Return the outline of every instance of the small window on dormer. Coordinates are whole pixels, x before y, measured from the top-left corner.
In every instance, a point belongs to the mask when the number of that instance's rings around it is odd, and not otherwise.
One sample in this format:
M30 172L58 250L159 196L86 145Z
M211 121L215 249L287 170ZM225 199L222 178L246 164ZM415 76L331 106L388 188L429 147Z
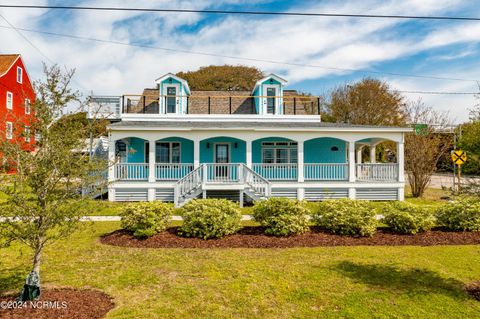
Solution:
M17 81L18 83L22 83L23 81L23 69L21 67L17 67Z

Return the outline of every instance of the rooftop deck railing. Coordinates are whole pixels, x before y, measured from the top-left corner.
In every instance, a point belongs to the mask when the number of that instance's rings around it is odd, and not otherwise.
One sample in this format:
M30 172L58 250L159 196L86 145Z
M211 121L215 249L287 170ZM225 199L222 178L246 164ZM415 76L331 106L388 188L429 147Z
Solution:
M119 96L94 96L90 98L89 112L89 116L95 112L99 114L109 114L109 117L116 117L120 118L122 114L160 114L161 108L165 114L166 107L162 108L160 106L168 104L168 98L176 98L175 104L178 108L177 99L182 100L187 114L257 114L255 103L255 99L260 98L274 99L276 109L281 101L281 106L282 114L295 115L318 115L321 111L322 102L320 96L304 96L300 95L294 96L287 95L281 96L261 96L239 95L160 95L129 95Z

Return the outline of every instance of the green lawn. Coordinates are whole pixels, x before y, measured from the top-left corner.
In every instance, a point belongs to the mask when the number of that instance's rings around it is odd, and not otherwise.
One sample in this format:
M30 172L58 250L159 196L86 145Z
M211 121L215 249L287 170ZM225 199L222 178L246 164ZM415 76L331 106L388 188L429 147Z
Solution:
M99 243L98 237L118 228L119 223L96 223L47 249L43 269L43 283L48 286L62 286L99 289L113 296L117 307L108 314L110 318L476 318L480 312L480 303L469 298L462 288L462 284L480 278L480 246L406 247L350 247L271 249L145 249L105 246ZM6 249L0 249L0 291L19 290L28 271L29 251L22 246L16 245Z

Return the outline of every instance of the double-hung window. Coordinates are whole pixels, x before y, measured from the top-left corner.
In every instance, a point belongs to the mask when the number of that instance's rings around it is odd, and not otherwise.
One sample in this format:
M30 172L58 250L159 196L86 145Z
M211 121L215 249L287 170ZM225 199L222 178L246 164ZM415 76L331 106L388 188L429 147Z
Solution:
M17 67L17 82L21 84L23 81L23 69L21 67Z
M6 99L6 105L7 109L8 109L12 110L13 108L13 93L11 92L7 92Z
M25 126L25 132L24 130L25 136L25 142L29 143L31 139L31 137L30 126Z
M181 162L181 158L180 143L178 142L156 142L155 159L156 163L173 163L173 164ZM146 161L148 164L148 153L146 150ZM145 147L148 148L150 147Z
M12 139L13 137L13 126L12 122L6 122L6 139Z
M30 114L31 110L30 109L30 101L29 99L25 99L25 114L28 114L26 115Z
M297 163L297 142L262 142L262 162L269 164L278 164Z

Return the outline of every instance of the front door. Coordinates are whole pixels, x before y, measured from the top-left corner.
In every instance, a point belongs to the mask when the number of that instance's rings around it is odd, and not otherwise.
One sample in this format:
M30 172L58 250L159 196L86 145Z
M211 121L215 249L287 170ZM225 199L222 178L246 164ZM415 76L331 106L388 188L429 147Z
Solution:
M218 165L215 165L215 177L218 178L227 178L229 175L229 165L226 164L230 163L230 145L227 143L223 143L219 144L215 144L215 163Z
M276 92L275 88L271 87L268 87L267 90L267 114L275 114L275 106Z

